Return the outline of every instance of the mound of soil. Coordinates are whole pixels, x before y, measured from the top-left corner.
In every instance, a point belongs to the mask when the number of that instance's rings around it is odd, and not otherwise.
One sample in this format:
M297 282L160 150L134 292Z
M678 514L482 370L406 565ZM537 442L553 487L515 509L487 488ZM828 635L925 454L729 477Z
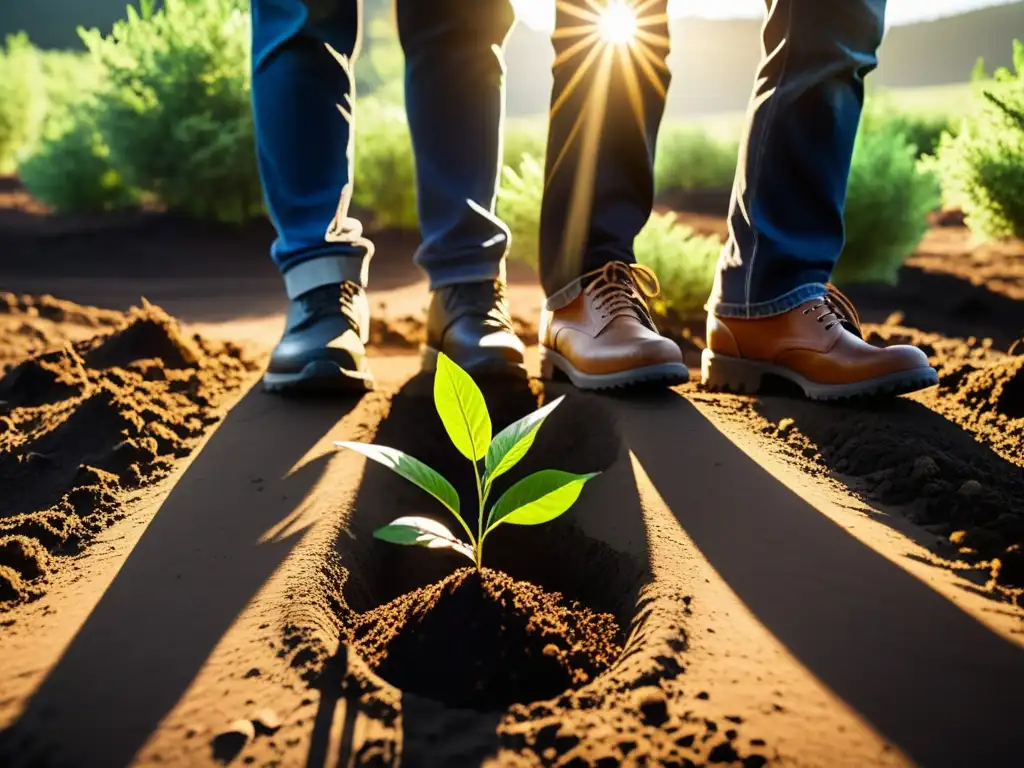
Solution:
M97 533L121 517L126 494L164 477L177 459L186 456L208 427L220 418L219 403L243 385L257 365L237 346L184 336L174 319L148 303L125 314L79 306L50 298L14 297L0 294L0 324L9 351L32 353L19 363L5 362L0 392L0 610L43 594L57 555L74 554ZM96 328L113 328L97 336Z
M869 499L898 509L910 520L938 537L932 549L952 567L980 569L988 574L996 591L1022 601L1024 584L1024 440L1024 358L996 351L989 340L951 339L894 325L866 327L868 340L880 346L908 342L923 349L939 372L940 386L891 402L880 401L872 406L811 403L797 398L763 397L758 402L737 398L730 405L761 421L763 433L781 438L812 464L836 474Z
M500 572L465 568L437 583L400 597L361 616L353 632L353 643L373 670L397 687L456 707L493 711L513 704L549 699L586 684L611 666L621 653L620 631L613 615L596 613L527 582L517 581Z

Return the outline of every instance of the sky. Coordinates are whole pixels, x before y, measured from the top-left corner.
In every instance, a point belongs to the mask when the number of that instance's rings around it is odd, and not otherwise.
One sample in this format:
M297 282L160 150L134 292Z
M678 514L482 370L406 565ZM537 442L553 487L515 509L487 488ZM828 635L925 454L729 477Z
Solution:
M950 15L987 6L1004 4L1014 0L889 0L887 8L887 25L898 25ZM674 16L697 16L705 18L726 18L749 17L757 18L763 16L765 5L764 0L669 0L670 13ZM520 19L534 29L551 30L554 22L554 0L511 0ZM818 0L822 2L833 2L838 0Z

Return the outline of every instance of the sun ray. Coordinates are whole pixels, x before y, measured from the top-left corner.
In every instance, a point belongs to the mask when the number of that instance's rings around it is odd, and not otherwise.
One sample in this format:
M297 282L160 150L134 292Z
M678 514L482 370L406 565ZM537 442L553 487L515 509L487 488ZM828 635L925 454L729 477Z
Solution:
M563 263L575 263L577 275L580 271L582 252L590 222L590 213L594 191L598 151L606 109L612 61L613 46L604 46L602 59L585 109L586 123L579 154L581 162L576 170L573 192L571 196L565 237L562 246Z
M596 33L595 27L592 23L588 23L569 27L563 27L555 30L552 34L552 39L559 39L581 35L587 35L593 37Z
M668 49L670 46L670 41L667 36L654 33L638 28L635 32L634 38L660 48Z
M639 79L629 47L619 47L617 50L628 97L641 132L645 130L646 114Z
M656 14L658 15L638 16L637 19L637 26L641 28L656 25L656 24L663 25L668 23L669 19L668 14Z
M638 18L644 17L646 11L652 6L658 4L662 0L643 0L633 8L635 13ZM667 19L667 14L657 14L660 16L664 15Z
M556 6L558 10L566 14L586 21L592 24L596 24L599 19L599 14L589 12L564 0L558 0Z
M570 79L551 108L550 115L552 118L571 95L586 74L588 70L602 50L601 46L594 46L587 54L585 59L575 71Z
M583 126L587 112L585 108L579 112L563 144L554 160L546 177L546 185L549 185Z
M660 65L664 72L668 72L661 59L655 57L640 44L633 48L634 52L638 54L635 58L635 62L640 68L653 88L656 90L660 97L664 98L667 92L664 84L655 67Z

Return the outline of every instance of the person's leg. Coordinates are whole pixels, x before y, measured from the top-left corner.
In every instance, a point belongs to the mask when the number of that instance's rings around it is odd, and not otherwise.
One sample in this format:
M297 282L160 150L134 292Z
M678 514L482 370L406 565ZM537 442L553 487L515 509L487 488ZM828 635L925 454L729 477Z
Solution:
M729 238L723 250L709 304L708 347L704 355L703 380L713 388L757 389L766 373L790 378L810 397L839 397L915 389L936 378L924 355L909 346L878 351L861 340L855 309L827 283L845 242L843 216L849 171L864 98L864 79L877 65L876 53L883 36L885 0L853 0L828 4L815 0L771 0L763 29L763 54L747 116L729 214Z
M359 223L347 216L352 187L352 135L350 122L353 88L351 68L358 46L359 0L253 0L251 5L253 45L252 62L252 94L258 163L269 213L277 233L270 254L282 272L290 305L285 335L273 355L263 382L268 390L305 389L361 389L370 385L364 362L368 320L364 289L372 245L363 237Z
M522 344L514 335L505 295L505 258L509 242L508 228L494 214L502 154L505 68L502 47L515 19L509 0L397 0L398 31L406 58L406 104L416 163L418 209L422 240L414 261L426 273L433 296L428 315L428 342L423 362L430 368L441 351L472 373L525 376Z
M666 62L669 50L667 0L608 0L606 13L619 14L618 28L636 23L636 32L630 43L604 40L594 4L585 0L559 2L553 43L556 55L540 229L540 275L548 299L541 320L542 358L546 376L561 373L582 389L617 387L652 381L678 383L688 378L677 344L659 336L645 301L657 292L657 278L635 267L634 240L649 219L653 205L655 145L671 77Z

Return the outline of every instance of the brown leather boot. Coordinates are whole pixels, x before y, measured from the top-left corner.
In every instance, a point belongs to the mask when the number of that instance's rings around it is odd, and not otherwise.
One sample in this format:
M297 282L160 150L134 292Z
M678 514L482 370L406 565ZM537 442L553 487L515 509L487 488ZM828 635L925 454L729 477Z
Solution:
M648 267L613 261L601 269L583 276L577 296L569 289L564 296L553 296L542 311L539 331L542 377L549 378L560 372L580 389L599 390L654 383L670 386L688 381L688 372L678 345L658 332L645 300L658 295L660 288L655 274Z
M878 395L898 395L937 385L938 377L922 350L906 345L878 348L864 342L858 315L849 300L831 285L827 294L780 315L755 319L718 318L710 314L707 321L707 347L702 354L702 383L710 389L752 393L759 390L765 376L778 376L797 384L809 399L829 400Z

